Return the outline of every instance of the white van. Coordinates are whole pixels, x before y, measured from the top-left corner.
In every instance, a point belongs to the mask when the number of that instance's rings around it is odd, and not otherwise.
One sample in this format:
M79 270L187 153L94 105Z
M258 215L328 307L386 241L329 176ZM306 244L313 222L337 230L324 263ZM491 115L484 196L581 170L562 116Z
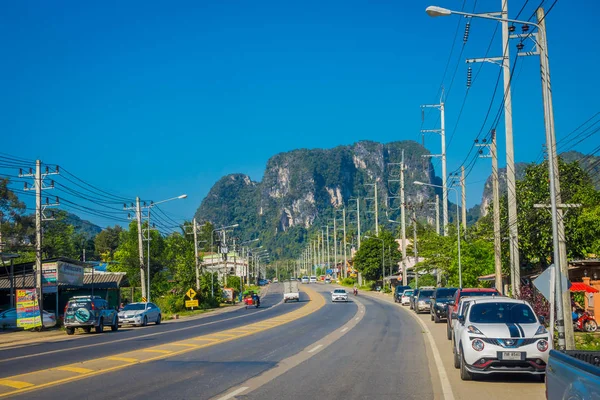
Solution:
M310 283L316 283L317 281L317 277L315 276L311 276L310 279Z

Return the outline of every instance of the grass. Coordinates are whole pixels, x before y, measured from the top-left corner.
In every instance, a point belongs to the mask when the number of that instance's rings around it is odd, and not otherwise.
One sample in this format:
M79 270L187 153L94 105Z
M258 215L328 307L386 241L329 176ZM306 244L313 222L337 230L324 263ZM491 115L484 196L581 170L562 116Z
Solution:
M577 332L575 334L575 343L576 349L581 350L593 350L600 351L600 332L593 333Z
M215 310L219 308L200 309L198 308L199 309L191 310L185 310L180 312L174 313L164 313L163 319L172 319L174 315L178 315L180 319L181 318L195 316L210 312ZM232 304L221 303L219 309L220 308L230 307Z

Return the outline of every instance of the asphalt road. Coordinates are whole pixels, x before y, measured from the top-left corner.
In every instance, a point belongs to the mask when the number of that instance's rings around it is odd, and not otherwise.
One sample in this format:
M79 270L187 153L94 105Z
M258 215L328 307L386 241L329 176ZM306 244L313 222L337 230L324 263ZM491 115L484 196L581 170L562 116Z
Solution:
M301 306L303 302L297 303L280 304L282 299L282 286L274 285L269 290L266 296L261 298L261 308L240 309L240 310L193 320L158 325L150 324L146 327L133 327L125 326L113 333L108 326L102 334L95 333L78 335L64 341L41 343L15 348L0 349L0 378L56 366L58 362L65 364L77 362L93 358L103 357L138 349L184 339L195 336L243 326L249 323L275 317L286 313ZM301 300L307 301L306 294L301 294Z
M415 320L385 302L363 296L358 299L365 307L353 301L331 305L328 285L309 285L321 293L326 300L325 306L303 318L236 340L103 374L14 396L23 398L98 399L116 398L123 399L195 399L225 398L229 392L245 385L250 379L261 383L253 391L243 392L235 398L260 399L311 398L320 399L366 399L409 398L430 399L434 397L423 335ZM88 348L61 352L59 356L44 358L46 365L54 366L71 362L73 358L87 359L98 355L104 356L107 351L123 352L133 346L148 346L156 344L155 340L178 341L191 330L193 335L210 330L218 331L282 314L302 306L301 302L280 305L265 313L249 313L247 318L226 321L232 314L222 315L222 322L183 331L176 331L153 338L128 341L94 347L102 353L91 355ZM281 296L279 285L274 285L267 299L272 306ZM20 359L10 363L15 366L32 363L32 359ZM271 379L268 374L283 367L287 368L285 372ZM0 363L0 369L5 375L5 363ZM333 335L339 335L332 341L325 340ZM310 357L304 360L296 360L300 356ZM206 320L200 320L198 325L206 324Z

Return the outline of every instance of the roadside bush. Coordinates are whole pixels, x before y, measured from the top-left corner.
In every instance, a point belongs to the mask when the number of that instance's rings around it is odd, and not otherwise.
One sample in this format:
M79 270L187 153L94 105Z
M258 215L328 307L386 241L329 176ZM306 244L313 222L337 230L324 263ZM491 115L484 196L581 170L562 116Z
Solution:
M355 283L356 285L356 279L351 277L346 277L348 278L344 278L341 282L342 285L347 286L354 286Z
M173 314L185 310L185 300L183 295L168 294L161 297L155 300L156 303L159 307L163 313L168 313Z

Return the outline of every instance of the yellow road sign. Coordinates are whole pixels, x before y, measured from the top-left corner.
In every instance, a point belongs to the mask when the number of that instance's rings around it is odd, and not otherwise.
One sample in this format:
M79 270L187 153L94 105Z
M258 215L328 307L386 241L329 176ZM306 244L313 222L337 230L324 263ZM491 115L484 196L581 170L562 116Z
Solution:
M188 308L194 307L198 307L198 300L186 300L185 302L185 306Z
M191 299L193 299L196 295L197 294L191 287L186 293L187 296Z
M146 297L142 297L142 302L147 302L147 301Z

